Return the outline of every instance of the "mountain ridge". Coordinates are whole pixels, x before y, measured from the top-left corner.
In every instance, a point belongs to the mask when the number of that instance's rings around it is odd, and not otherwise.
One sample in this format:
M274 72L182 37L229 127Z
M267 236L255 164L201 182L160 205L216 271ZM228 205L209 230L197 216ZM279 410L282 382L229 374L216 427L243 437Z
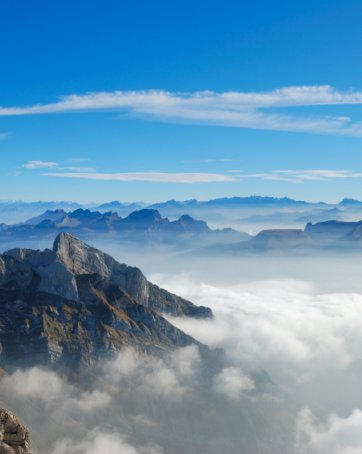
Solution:
M205 221L195 219L189 215L183 214L178 219L171 221L166 217L162 217L156 209L143 209L132 212L127 217L123 218L113 211L102 213L85 209L79 208L69 213L63 210L47 211L39 216L31 218L25 222L9 225L2 225L0 231L0 238L33 238L54 235L63 230L78 235L91 235L97 233L116 235L122 240L138 241L142 239L146 241L167 242L184 241L188 242L199 240L209 241L220 240L230 240L239 241L250 238L248 234L231 229L211 229Z
M0 365L4 367L15 364L22 366L37 364L93 364L128 345L145 352L158 353L190 345L202 345L167 321L163 315L202 318L213 317L210 308L198 306L149 282L139 269L119 263L109 255L82 242L77 238L64 232L57 236L52 250L14 249L0 255Z

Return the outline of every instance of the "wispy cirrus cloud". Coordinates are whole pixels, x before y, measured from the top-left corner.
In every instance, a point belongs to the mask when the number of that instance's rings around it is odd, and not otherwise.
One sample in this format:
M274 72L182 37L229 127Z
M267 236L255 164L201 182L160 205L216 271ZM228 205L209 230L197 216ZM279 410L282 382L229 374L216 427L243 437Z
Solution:
M207 183L228 182L237 181L237 179L229 175L210 173L193 173L149 172L110 173L106 173L66 172L62 173L56 172L43 173L44 176L64 178L84 179L102 181L121 181L128 182L133 181L144 182L167 183L179 183L186 184Z
M45 161L37 160L31 160L21 166L24 168L31 169L38 169L49 168L58 166L58 163L54 162Z
M300 114L297 107L334 106L341 106L362 104L362 91L351 90L347 91L339 91L328 85L318 86L298 86L286 87L264 92L238 92L234 91L224 92L203 91L188 93L159 90L101 92L93 92L79 95L75 94L61 97L55 103L10 107L0 106L0 116L9 116L43 114L66 112L99 111L127 111L132 114L149 117L157 120L254 129L301 132L356 136L362 136L362 120L353 120L347 115L317 115L313 109L307 114ZM288 107L288 114L284 111ZM283 112L277 111L283 108Z
M270 172L249 174L242 174L241 177L252 178L257 178L265 180L278 181L283 181L299 183L310 181L325 181L337 179L349 179L362 178L362 172L359 172L347 170L330 170L326 169L298 170L293 170L288 169L284 170L274 170Z
M79 172L95 172L96 169L92 167L77 165L79 166L69 165L63 165L57 162L46 161L38 160L30 160L21 166L24 168L29 169L41 169L52 168L58 171ZM86 161L82 160L83 161L74 161L80 163ZM68 162L73 162L72 160Z
M62 167L58 166L53 169L57 171L43 173L42 175L49 177L81 179L99 181L147 182L164 183L198 184L203 183L234 182L241 181L247 179L259 179L269 181L276 181L296 183L301 183L315 181L326 181L362 178L362 172L346 170L316 169L300 170L285 169L281 170L272 170L268 172L258 173L248 173L242 170L229 170L225 173L163 172L134 172L112 173L100 173L89 167Z

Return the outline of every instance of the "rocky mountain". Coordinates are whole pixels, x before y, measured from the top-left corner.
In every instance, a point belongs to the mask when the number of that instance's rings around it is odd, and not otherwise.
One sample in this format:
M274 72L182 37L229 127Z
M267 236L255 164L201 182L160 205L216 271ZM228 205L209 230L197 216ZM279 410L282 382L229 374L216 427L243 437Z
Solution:
M0 454L30 454L30 442L29 431L17 418L13 413L6 409L0 407Z
M53 238L61 231L66 231L86 239L95 234L100 234L115 237L122 241L143 241L171 243L176 245L183 242L202 241L208 242L223 241L237 242L250 238L248 234L231 229L220 229L216 230L210 229L206 222L195 219L187 215L182 215L179 219L171 221L167 218L163 218L156 209L144 209L133 212L124 218L112 211L104 213L103 212L80 209L70 212L62 210L47 211L41 215L30 219L20 224L10 225L2 225L0 229L0 240L24 240L38 238Z
M197 343L194 339L179 330L164 318L163 314L201 318L212 317L211 309L204 307L197 307L193 303L168 292L149 282L139 269L119 263L110 256L82 242L70 234L62 233L56 238L52 250L13 249L0 256L0 367L25 366L36 364L91 364L114 353L129 344L141 351L156 353Z

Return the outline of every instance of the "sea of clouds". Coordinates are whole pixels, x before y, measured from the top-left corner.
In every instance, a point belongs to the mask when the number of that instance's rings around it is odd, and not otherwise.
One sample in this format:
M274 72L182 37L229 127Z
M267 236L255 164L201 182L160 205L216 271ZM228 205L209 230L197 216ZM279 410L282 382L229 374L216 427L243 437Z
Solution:
M207 305L213 309L215 316L213 320L171 319L175 325L211 346L224 348L232 364L240 368L264 367L286 396L293 396L295 416L293 453L321 454L327 452L334 454L353 454L362 451L362 396L360 392L362 373L361 348L362 342L362 293L317 293L315 284L295 280L255 281L239 285L215 286L208 283L196 283L188 274L173 276L153 276L154 280L198 304ZM229 386L228 393L232 394L233 387Z
M213 349L222 348L226 354L223 362L216 365L204 359L202 350L195 346L181 349L164 358L145 357L130 349L120 352L114 359L94 368L91 379L87 376L79 382L72 382L60 373L38 367L26 370L18 370L0 380L0 392L4 403L18 413L31 429L35 454L97 454L108 452L118 454L218 453L273 454L354 454L362 452L362 396L360 389L362 374L361 348L362 342L362 294L357 292L323 292L312 282L289 279L245 280L241 283L210 283L188 273L149 275L153 282L198 304L211 307L215 318L208 320L171 318L172 323Z

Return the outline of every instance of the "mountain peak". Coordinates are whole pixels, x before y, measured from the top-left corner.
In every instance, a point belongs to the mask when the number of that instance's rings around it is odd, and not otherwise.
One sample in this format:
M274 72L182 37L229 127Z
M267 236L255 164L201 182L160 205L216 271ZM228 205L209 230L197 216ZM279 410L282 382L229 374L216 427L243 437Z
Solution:
M9 251L0 256L0 288L7 296L2 302L2 320L7 325L0 330L0 344L3 350L2 359L24 365L60 363L67 360L70 364L93 363L105 355L110 355L126 345L131 345L143 351L159 352L199 343L163 319L163 314L201 318L213 317L210 308L198 306L149 282L139 269L118 262L107 254L84 243L71 234L62 232L55 238L53 250L29 250L21 249ZM21 304L18 300L21 293ZM22 329L25 325L30 328Z
M60 256L65 256L70 254L70 252L77 248L87 247L84 243L75 236L71 234L64 232L60 232L57 236L54 241L53 246L53 252Z
M158 210L154 209L141 209L130 213L126 219L136 221L158 221L162 219L160 214Z
M362 202L356 199L350 198L346 198L339 202L339 205L343 205L360 206L362 203Z
M87 274L96 273L109 278L110 272L110 262L116 262L110 256L90 246L83 242L75 236L69 233L61 232L56 238L53 245L53 251L57 256L60 261L64 263L67 268L72 272L76 274Z

